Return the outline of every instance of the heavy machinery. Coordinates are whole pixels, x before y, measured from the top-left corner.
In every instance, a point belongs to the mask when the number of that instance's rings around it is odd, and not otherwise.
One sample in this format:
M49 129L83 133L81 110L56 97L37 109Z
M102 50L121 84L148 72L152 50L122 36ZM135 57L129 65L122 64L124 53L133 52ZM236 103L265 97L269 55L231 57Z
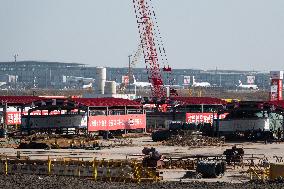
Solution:
M235 146L234 146L230 149L226 149L223 153L226 157L226 163L229 165L235 163L241 163L243 160L244 153L244 149L242 148L238 148Z
M164 77L167 76L168 85L171 86L173 81L170 77L171 77L172 68L168 65L168 61L166 53L161 35L160 30L158 26L155 12L151 0L133 0L134 9L138 26L139 34L142 48L148 76L149 81L152 85L152 96L160 98L162 97L166 97L167 92L165 87L166 83L164 81ZM169 89L170 93L176 96L176 91L172 89ZM163 67L161 70L161 65Z
M151 147L152 148L144 147L144 150L143 148L142 153L146 156L143 159L142 163L144 167L156 167L163 166L164 164L164 162L162 160L162 156L155 148Z
M216 178L224 175L226 170L226 163L223 161L198 161L197 164L196 168L197 178Z

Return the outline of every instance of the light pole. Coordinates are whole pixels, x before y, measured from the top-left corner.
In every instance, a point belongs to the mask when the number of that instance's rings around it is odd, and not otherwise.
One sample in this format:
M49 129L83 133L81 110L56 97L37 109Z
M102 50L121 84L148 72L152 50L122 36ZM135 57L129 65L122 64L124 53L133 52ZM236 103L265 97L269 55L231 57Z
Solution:
M15 64L17 61L17 57L20 55L17 54L15 54L13 55L14 59Z
M130 84L131 70L131 59L132 55L128 55L129 61L129 66L128 70L129 68L128 73L128 85L129 95L130 93Z

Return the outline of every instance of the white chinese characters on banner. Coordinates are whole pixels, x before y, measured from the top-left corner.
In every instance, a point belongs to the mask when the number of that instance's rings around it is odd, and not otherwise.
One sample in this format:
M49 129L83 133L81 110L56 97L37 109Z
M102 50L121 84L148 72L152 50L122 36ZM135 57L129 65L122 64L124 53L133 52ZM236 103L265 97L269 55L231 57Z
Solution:
M89 119L89 124L88 131L111 130L128 129L135 129L142 128L140 129L146 128L146 115L144 114L130 114L128 115L119 115L99 116L90 116Z
M19 111L15 111L13 112L7 112L6 117L6 123L9 125L14 125L21 124L21 112ZM48 111L46 110L42 110L44 111L35 111L30 113L30 115L48 115ZM61 113L58 111L53 111L49 113L51 114L49 115L57 115ZM23 112L23 115L28 115L28 112Z
M186 116L187 123L213 123L213 113L187 113ZM227 114L221 114L219 117L219 119L223 119L225 118ZM217 115L218 114L214 113L214 119L217 119Z

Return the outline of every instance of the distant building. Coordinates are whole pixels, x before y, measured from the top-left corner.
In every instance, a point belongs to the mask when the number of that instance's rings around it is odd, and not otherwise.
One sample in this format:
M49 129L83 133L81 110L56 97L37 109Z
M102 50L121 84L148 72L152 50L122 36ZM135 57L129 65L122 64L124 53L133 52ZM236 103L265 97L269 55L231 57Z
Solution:
M10 75L15 77L15 81L18 87L16 88L55 88L60 89L68 87L78 88L82 87L85 83L67 82L72 79L79 82L94 78L96 73L96 67L91 67L85 64L73 63L48 62L30 61L20 61L18 62L0 62L0 80ZM191 82L185 79L194 76L196 82L207 82L214 87L224 87L228 89L235 89L239 83L239 79L244 85L248 81L252 82L252 77L254 83L261 89L268 89L270 82L269 73L264 73L252 71L221 70L206 70L208 71L189 69L173 69L171 77L173 78L172 83L176 85L184 85L184 82ZM108 81L115 81L118 83L122 83L122 77L128 74L128 68L124 68L107 68L106 79ZM145 68L132 68L137 82L148 82L148 75ZM169 83L167 75L164 75L165 84ZM13 86L15 86L14 82Z
M17 83L26 88L31 88L35 87L40 88L60 87L60 85L63 81L63 75L80 75L80 69L84 67L84 64L68 63L48 62L26 61L21 61L19 62L0 62L0 75L6 75L4 74L12 75L16 75L18 79L17 78Z

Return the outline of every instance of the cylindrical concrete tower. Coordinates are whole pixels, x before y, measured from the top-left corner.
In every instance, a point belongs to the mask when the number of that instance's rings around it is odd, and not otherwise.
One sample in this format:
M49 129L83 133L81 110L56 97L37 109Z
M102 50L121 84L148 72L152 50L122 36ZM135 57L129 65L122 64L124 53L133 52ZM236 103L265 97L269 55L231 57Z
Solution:
M98 94L104 94L105 83L106 81L106 68L104 67L96 67L95 85L95 93Z

